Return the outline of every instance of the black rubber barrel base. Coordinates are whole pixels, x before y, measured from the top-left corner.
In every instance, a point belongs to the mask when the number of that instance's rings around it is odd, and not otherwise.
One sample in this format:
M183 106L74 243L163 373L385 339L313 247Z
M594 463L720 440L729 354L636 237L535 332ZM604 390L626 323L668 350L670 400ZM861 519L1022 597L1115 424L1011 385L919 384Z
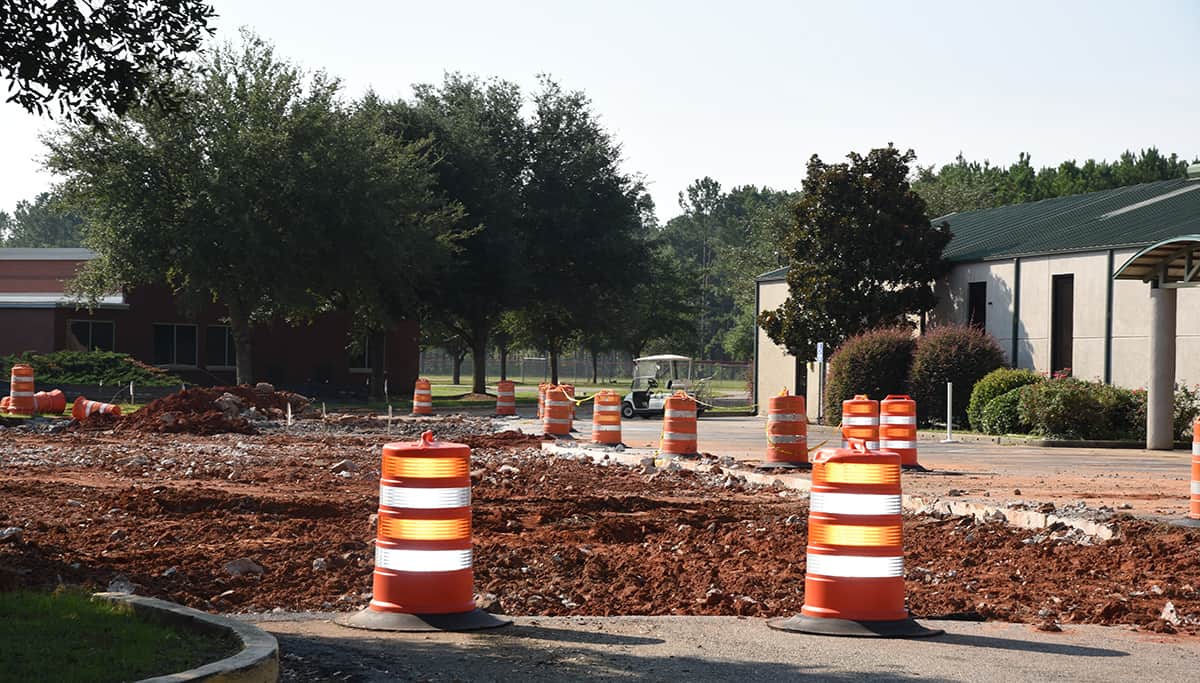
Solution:
M347 627L370 630L409 632L464 631L491 629L510 625L512 620L503 616L494 615L479 609L468 612L447 614L423 615L377 611L367 608L356 613L336 618L335 623Z
M908 471L923 472L930 472L932 471L919 464L912 464L908 465L902 465L902 470Z
M1200 519L1194 519L1189 517L1181 519L1172 522L1173 525L1185 527L1200 528Z
M910 638L934 636L944 634L943 630L926 628L912 619L888 621L855 621L832 618L816 618L803 615L797 615L787 618L780 618L768 620L767 624L771 629L811 634L850 637Z
M774 462L762 462L754 465L754 469L761 470L784 469L808 470L812 470L812 464L807 462L796 462L776 461Z
M550 437L558 441L563 441L574 442L577 440L569 434L553 434L545 433L541 436L546 437Z

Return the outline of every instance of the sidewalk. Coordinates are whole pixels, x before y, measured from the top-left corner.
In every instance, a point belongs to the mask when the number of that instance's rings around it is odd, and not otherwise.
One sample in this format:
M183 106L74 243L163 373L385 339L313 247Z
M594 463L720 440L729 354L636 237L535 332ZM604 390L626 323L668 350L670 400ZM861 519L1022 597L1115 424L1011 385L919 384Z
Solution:
M926 620L923 625L944 629L947 635L915 640L856 639L806 635L770 630L764 620L729 617L520 617L512 627L476 633L395 634L348 629L329 622L332 615L263 615L246 618L279 638L284 681L327 679L359 681L686 681L779 682L797 680L832 681L1051 681L1191 681L1200 653L1200 640L1092 626L1067 626L1062 633L1041 633L1026 625Z

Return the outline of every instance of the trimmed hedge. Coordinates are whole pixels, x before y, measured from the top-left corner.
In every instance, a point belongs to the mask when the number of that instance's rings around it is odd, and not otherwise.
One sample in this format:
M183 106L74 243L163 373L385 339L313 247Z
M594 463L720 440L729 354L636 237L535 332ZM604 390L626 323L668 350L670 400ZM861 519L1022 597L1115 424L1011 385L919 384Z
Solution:
M906 394L907 380L916 342L911 329L900 327L889 327L869 331L848 339L842 344L830 359L825 392L825 416L828 424L839 425L842 411L841 402L858 394L866 394L878 400L889 394Z
M1044 381L1043 377L1037 373L1026 369L999 368L987 374L975 384L971 392L967 413L969 423L972 429L989 433L983 425L983 413L992 400L1013 390L1023 386ZM1015 411L1015 401L1013 407Z
M999 435L1019 433L1027 433L1029 426L1020 420L1019 407L1021 393L1026 389L1027 385L1017 387L990 400L980 413L977 429L991 435Z
M148 365L134 359L126 354L100 351L59 351L47 354L24 353L13 356L0 357L0 376L8 378L12 365L22 363L33 366L37 386L46 386L58 384L77 385L113 385L128 384L131 380L135 385L150 386L178 386L183 381L159 368Z
M1019 418L1028 425L1032 433L1059 439L1112 440L1139 440L1145 438L1146 394L1140 390L1135 391L1071 378L1059 378L1025 387L1021 392L1018 407Z
M977 327L962 325L946 325L933 328L918 339L909 376L910 393L916 402L919 420L927 423L930 419L946 416L946 383L953 382L955 389L954 394L953 417L961 423L966 419L971 390L982 377L1005 364L1005 356L996 339Z

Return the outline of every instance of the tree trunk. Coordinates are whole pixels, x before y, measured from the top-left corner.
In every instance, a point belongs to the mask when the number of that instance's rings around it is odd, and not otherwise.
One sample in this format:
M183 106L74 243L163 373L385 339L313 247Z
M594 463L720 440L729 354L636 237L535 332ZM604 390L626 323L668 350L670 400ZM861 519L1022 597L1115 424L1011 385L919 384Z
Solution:
M598 370L598 352L594 351L591 353L592 365L592 383L595 384L597 383Z
M507 344L498 344L498 349L500 360L500 380L507 380L507 361L508 349Z
M252 354L253 350L251 325L249 319L249 314L243 307L231 303L228 307L230 318L230 330L234 340L236 363L236 384L254 384L254 378L252 364Z
M373 399L385 399L383 385L385 374L385 355L386 333L378 332L373 332L368 335L369 340L368 347L368 364L371 369L371 381L369 385L369 397Z
M550 370L551 374L550 383L556 385L558 384L558 350L550 349L548 353L550 358Z
M452 384L457 385L461 383L461 369L467 352L465 350L460 352L455 352L454 357Z
M481 333L476 333L472 346L473 366L473 372L472 393L485 394L486 392L487 335L486 331Z

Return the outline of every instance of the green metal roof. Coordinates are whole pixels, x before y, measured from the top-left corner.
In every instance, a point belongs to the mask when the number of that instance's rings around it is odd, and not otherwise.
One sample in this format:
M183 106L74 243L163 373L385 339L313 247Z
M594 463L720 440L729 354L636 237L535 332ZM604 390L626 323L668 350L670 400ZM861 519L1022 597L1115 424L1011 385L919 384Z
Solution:
M1200 232L1200 180L1175 179L1015 205L954 214L935 219L935 223L948 222L954 236L944 252L950 261L972 261L1069 252L1144 246L1177 236Z
M786 279L788 268L789 267L785 266L762 274L755 278L756 282L782 281Z

